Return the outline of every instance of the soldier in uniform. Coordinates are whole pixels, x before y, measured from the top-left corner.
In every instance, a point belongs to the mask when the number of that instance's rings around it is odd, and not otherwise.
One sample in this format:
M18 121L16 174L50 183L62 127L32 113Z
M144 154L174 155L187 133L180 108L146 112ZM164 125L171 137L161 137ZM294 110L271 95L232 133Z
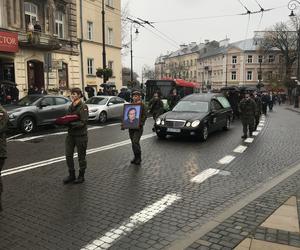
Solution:
M243 134L242 138L245 139L247 138L248 130L249 128L249 136L252 136L252 132L254 131L255 115L257 111L257 109L256 104L254 100L250 98L250 94L248 93L246 93L244 99L242 99L239 105L239 107L240 115L243 127Z
M142 101L141 98L141 94L142 94L140 90L133 90L132 94L133 104L140 104L141 106L141 111L140 124L138 129L129 129L129 136L132 144L132 148L134 155L134 159L130 162L135 165L140 165L142 160L141 157L141 152L140 139L143 133L143 128L147 118L146 114L147 114L145 106Z
M164 113L164 105L160 97L160 94L156 92L157 93L154 93L153 97L150 101L148 107L149 105L149 111L152 115L154 120L154 124L155 124L156 119L162 114ZM154 125L152 130L155 131Z
M256 90L252 95L251 93L251 98L255 101L257 110L256 109L255 120L255 129L253 130L256 130L259 123L260 118L262 111L262 104L261 97L257 94Z
M5 162L6 157L7 159L6 140L6 134L8 118L8 115L4 108L1 105L0 107L0 213L2 210L2 200L1 198L3 190L3 186L1 178L1 172Z
M68 134L66 138L65 144L66 160L69 172L69 176L63 179L63 184L74 183L78 184L84 182L84 176L87 165L86 157L86 153L88 140L87 126L88 118L88 107L81 99L83 96L82 91L78 88L73 88L71 91L71 97L72 103L68 110L68 114L73 115L78 115L80 120L72 122L68 124ZM74 160L74 151L75 147L77 148L79 165L79 174L77 180L75 175Z

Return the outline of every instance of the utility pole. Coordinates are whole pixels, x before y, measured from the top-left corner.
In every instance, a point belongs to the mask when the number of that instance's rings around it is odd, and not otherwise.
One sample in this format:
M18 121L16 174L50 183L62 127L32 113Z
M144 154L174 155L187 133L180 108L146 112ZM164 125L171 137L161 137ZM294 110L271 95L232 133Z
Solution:
M103 45L102 53L103 65L103 69L106 69L107 65L106 67L106 52L105 35L105 0L102 0L102 47ZM103 76L103 83L107 82L106 81L106 77Z
M133 84L133 43L132 39L133 41L132 34L132 30L133 24L131 23L130 38L130 44L131 42L130 48L131 62L131 66L130 70L131 68L130 74L131 84Z

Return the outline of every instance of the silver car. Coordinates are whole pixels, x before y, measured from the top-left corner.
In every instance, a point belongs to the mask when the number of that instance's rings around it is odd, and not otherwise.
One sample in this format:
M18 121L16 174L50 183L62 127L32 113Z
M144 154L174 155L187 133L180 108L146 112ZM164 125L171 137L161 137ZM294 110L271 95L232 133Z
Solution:
M124 99L114 96L94 96L87 100L86 103L88 107L89 111L89 120L92 121L97 121L101 123L105 123L108 119L115 118L120 118L122 117L124 104L128 103Z
M17 128L21 129L25 133L29 133L33 131L38 126L43 125L54 124L56 118L66 115L71 102L69 99L62 96L50 95L28 95L21 99L15 104L9 105L4 106L8 113L9 117L9 127L13 128Z

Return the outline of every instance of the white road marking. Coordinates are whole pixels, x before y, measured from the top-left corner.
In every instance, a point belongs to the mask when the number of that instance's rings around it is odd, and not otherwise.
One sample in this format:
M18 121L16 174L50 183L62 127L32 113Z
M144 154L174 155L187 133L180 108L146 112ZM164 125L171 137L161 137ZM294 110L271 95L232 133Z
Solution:
M210 169L207 169L203 171L199 174L194 177L189 181L194 182L199 184L203 182L207 179L219 173L221 171L217 169L208 168Z
M256 131L251 134L254 136L258 136L259 132L257 131Z
M89 250L98 249L107 249L111 247L114 243L116 241L120 238L125 236L140 226L144 224L166 209L170 206L175 202L181 199L180 195L174 194L168 194L161 199L151 205L148 206L141 211L134 214L128 219L118 226L105 233L104 235L96 239L91 243L83 247L82 249L91 249Z
M7 138L8 141L15 138L20 136L24 134L18 134Z
M107 127L116 126L120 126L122 124L120 123L113 123L115 124L111 124L104 126Z
M59 162L65 161L65 156L61 156L59 157L58 157L42 161L28 164L14 168L9 169L5 170L2 171L2 176L5 176L15 174L21 172L27 171L33 169L38 168L49 165ZM120 142L100 147L87 150L87 155L96 153L124 146L130 144L131 142L130 140L126 140ZM148 134L141 137L141 140L145 140L155 136L157 135L153 133L152 134ZM74 154L74 158L75 158L79 155L76 154L78 153Z
M233 152L238 153L243 153L247 148L247 146L239 145L241 146L239 146L233 150Z
M254 140L254 138L247 138L244 142L248 143L252 143Z
M19 139L9 140L11 141L15 141L24 142L36 139L48 137L50 136L63 135L69 133L66 131L62 131L64 132L59 132L55 133L47 134L37 136L27 137ZM88 128L88 131L93 130L104 128L99 126L100 127L92 127Z
M220 164L224 164L222 165L227 164L228 164L235 159L235 156L228 155L224 157L217 162Z

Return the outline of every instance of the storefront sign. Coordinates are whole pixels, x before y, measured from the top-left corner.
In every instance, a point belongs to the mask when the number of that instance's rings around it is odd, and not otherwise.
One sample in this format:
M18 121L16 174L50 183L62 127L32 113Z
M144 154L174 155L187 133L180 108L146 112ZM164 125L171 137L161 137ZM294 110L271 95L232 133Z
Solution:
M17 33L5 32L0 32L0 51L9 52L17 52L18 50L18 35Z

